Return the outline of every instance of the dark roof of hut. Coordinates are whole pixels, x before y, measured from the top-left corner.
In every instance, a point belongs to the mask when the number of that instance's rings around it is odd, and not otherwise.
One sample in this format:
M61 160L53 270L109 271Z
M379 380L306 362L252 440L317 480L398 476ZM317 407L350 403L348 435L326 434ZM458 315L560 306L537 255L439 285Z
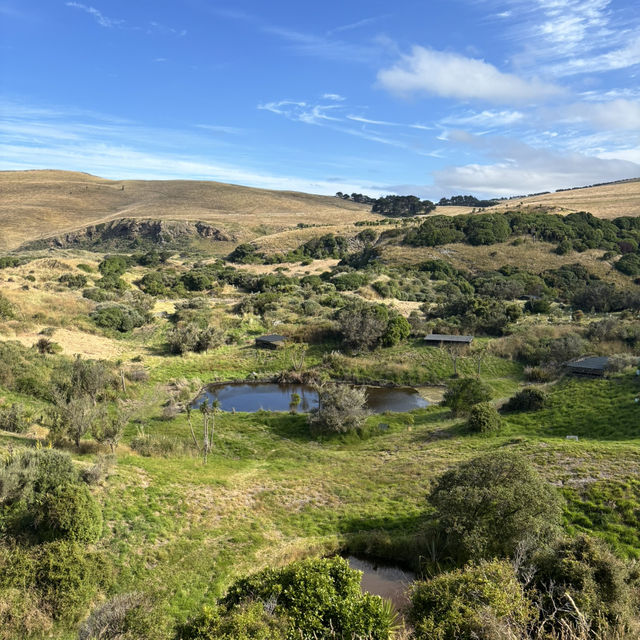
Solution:
M268 335L257 337L255 341L272 343L286 341L287 338L285 336L274 334L270 334L272 335Z
M604 371L607 367L609 363L609 358L602 356L587 356L573 361L567 362L566 366L572 369L576 369L580 370L583 369Z
M425 337L424 340L430 342L450 342L465 343L469 343L473 340L473 336L469 335L459 335L437 334L430 334Z

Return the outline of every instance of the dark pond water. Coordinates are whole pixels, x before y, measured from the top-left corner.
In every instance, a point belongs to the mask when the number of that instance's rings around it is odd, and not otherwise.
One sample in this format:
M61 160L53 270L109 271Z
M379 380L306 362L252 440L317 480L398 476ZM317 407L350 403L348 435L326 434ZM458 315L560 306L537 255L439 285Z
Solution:
M191 405L196 408L205 402L211 403L218 399L221 409L225 411L254 412L262 409L272 411L289 411L293 394L298 394L301 400L296 410L300 412L307 412L318 406L318 397L316 391L309 386L297 384L259 383L233 383L222 385L212 385L205 389ZM404 412L428 406L429 402L423 399L415 389L409 387L401 388L367 387L367 407L375 413L382 413L386 411Z
M397 567L380 565L370 560L365 560L348 555L347 560L351 568L359 570L363 572L361 587L363 591L380 596L391 601L398 611L402 609L409 603L407 591L409 586L416 578L412 572L403 570Z

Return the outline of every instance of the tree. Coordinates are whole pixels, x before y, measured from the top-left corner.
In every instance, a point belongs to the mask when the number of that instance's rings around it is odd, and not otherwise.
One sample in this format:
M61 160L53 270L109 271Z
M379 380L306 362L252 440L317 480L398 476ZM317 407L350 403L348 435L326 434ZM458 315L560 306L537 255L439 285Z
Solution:
M83 436L90 431L97 417L96 408L88 395L67 395L57 391L54 395L54 406L49 410L50 430L53 439L59 439L66 436L72 439L77 448Z
M386 329L381 341L384 346L394 346L407 339L411 333L411 327L407 319L401 315L397 315L389 321Z
M513 553L520 542L526 539L537 541L548 539L554 532L561 518L561 502L554 488L543 480L529 462L521 455L511 452L498 452L484 455L460 464L444 474L438 479L429 496L429 502L434 506L439 529L448 537L456 558L461 562L494 557L508 557Z
M208 456L212 449L213 445L213 436L215 428L215 417L220 408L220 402L215 400L209 405L206 401L201 404L199 409L203 420L203 428L202 443L200 445L196 436L192 421L192 411L191 406L187 406L187 417L190 430L196 449L202 453L204 463L206 464Z
M110 375L108 367L105 362L96 360L88 360L77 356L73 363L72 368L70 384L71 393L75 395L87 395L91 400L95 406L99 397L105 390L110 380Z
M387 307L383 305L368 304L360 301L353 301L338 311L337 316L338 329L341 334L346 345L358 351L374 348L386 332L389 320L389 315Z
M132 408L120 403L114 412L109 415L105 414L101 415L94 423L92 427L92 435L95 440L101 444L105 444L109 446L112 453L114 453L129 421L132 413Z
M453 376L456 377L458 376L457 363L459 358L466 352L468 348L466 344L462 343L450 343L441 345L443 349L447 352L451 359L453 367Z
M318 408L309 413L308 420L313 433L322 434L332 434L347 433L362 426L369 414L366 408L366 390L362 388L351 387L347 385L327 384L318 388L318 397L319 403Z
M456 416L469 414L472 407L476 404L489 401L491 397L491 390L489 386L475 378L463 378L450 381L447 385L447 390L444 395L443 404L451 408L452 415Z

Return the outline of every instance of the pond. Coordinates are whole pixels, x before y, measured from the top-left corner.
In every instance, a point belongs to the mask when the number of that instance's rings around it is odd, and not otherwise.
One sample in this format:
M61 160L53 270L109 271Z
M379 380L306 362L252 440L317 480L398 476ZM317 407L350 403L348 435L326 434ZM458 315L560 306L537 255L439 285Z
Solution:
M348 555L347 560L350 567L363 572L361 583L362 591L377 595L391 601L397 610L403 610L409 602L407 590L410 585L417 577L411 571L405 571L395 566L379 564L371 560L367 560Z
M290 384L245 382L209 386L192 402L192 407L197 408L205 402L210 404L217 399L220 403L220 408L225 411L254 412L261 410L276 411L289 411L293 394L298 394L300 401L296 411L307 412L318 406L318 394L311 386L300 384ZM394 412L404 412L429 406L429 402L423 398L415 389L408 387L395 388L379 387L367 387L367 406L373 413Z

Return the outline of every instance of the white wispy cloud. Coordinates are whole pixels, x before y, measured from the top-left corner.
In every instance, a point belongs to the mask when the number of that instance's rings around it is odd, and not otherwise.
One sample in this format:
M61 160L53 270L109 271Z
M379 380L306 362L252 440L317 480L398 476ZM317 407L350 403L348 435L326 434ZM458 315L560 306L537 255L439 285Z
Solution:
M347 115L346 117L347 119L365 124L377 125L386 126L392 126L396 127L401 126L407 126L407 125L399 123L381 120L369 119L361 116L353 115Z
M229 156L230 144L188 131L152 128L111 116L64 107L37 107L5 100L0 103L3 118L0 124L0 170L35 169L59 169L89 172L103 177L117 179L205 179L268 188L332 194L339 190L351 192L372 192L368 182L346 177L334 180L308 178L287 173L279 174L262 167L239 166L220 160ZM218 131L240 132L232 127L220 127L216 125L200 125ZM253 155L255 149L246 146L243 150L244 155Z
M335 33L347 31L357 29L379 21L389 16L387 14L365 18L351 23L350 23L339 26L332 29L327 32L327 35L331 35Z
M345 97L339 94L333 93L326 93L321 96L325 99L340 102L344 101L347 99Z
M66 2L66 6L80 10L85 12L92 16L99 25L106 28L118 27L124 24L124 20L116 19L107 17L100 11L94 7L85 5L77 2Z
M240 135L246 133L246 129L231 126L217 125L200 124L196 126L197 128L214 132L227 134L234 135Z
M626 130L640 132L640 101L633 101L621 99L604 102L588 102L571 104L563 109L563 117L570 122L587 123L599 129L612 130Z
M640 175L640 164L620 157L589 156L578 153L565 153L533 147L522 142L501 137L475 136L459 130L450 133L451 140L479 151L496 162L484 164L476 162L460 166L446 167L433 173L435 185L444 192L469 192L487 195L505 196L543 191L597 182L636 177Z
M522 122L526 115L520 111L514 110L484 110L480 112L468 112L463 114L447 116L441 122L447 125L467 126L496 127L507 126Z
M535 79L524 79L510 73L504 73L491 64L479 59L469 58L456 53L437 51L414 45L411 54L405 55L392 67L378 71L378 81L381 86L391 92L401 95L424 93L446 98L473 99L496 103L506 103L537 102L562 94L563 90L558 86Z

